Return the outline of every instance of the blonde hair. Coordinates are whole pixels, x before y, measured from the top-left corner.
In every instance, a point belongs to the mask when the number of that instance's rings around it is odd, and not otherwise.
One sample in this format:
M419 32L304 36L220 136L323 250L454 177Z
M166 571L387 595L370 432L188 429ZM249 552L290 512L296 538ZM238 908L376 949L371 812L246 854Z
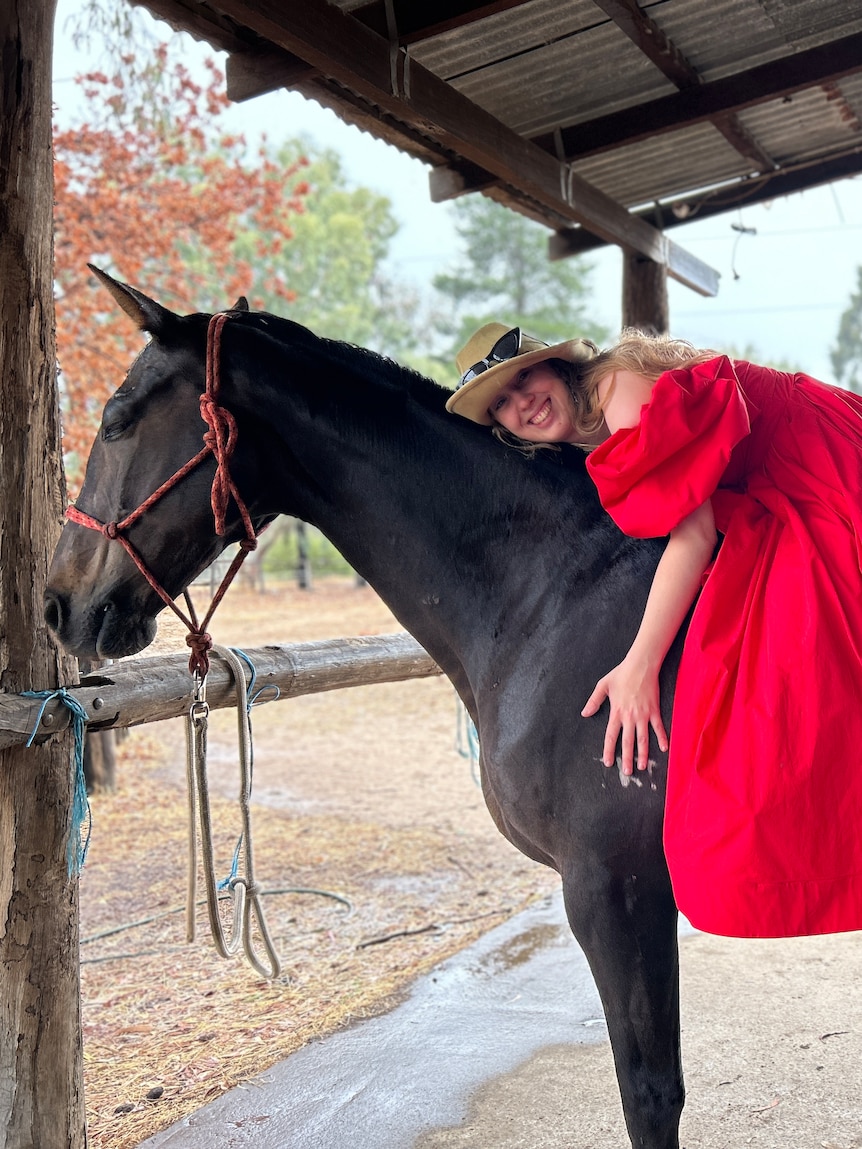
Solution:
M578 428L587 441L602 427L604 420L603 404L598 400L598 386L600 381L617 370L628 370L641 375L654 382L664 372L689 364L701 363L715 357L716 352L710 349L698 349L688 342L665 335L651 334L636 328L625 328L615 346L601 351L589 361L575 363L554 359L547 361L567 385L572 395ZM531 442L514 435L499 424L494 424L492 434L505 444L531 457L541 450L560 450L556 444ZM594 449L586 440L581 449L588 451ZM606 402L613 389L613 384L605 397Z
M598 383L616 370L627 370L643 376L653 382L664 372L690 364L701 363L715 357L716 352L710 349L698 349L687 341L664 335L653 335L635 328L623 329L618 344L600 352L595 358L578 366L575 397L579 415L578 426L586 437L598 431L604 420L603 406L598 397ZM613 390L613 384L605 398L605 402Z

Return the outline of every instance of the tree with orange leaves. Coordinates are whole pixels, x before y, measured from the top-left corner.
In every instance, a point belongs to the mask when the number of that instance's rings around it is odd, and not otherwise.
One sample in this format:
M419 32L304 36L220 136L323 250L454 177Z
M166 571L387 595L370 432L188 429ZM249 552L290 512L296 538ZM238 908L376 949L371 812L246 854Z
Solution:
M208 84L199 86L180 63L168 68L166 48L158 48L153 67L162 71L144 109L128 96L122 72L110 77L96 72L83 78L90 111L87 123L55 133L55 278L57 342L64 413L64 446L71 480L77 481L105 401L141 345L141 338L88 274L88 261L129 282L145 285L146 291L177 311L218 310L255 285L260 295L251 299L252 306L261 306L263 296L289 302L293 295L279 258L292 237L292 222L303 209L308 187L303 177L307 162L301 155L286 167L274 161L264 146L252 155L243 138L224 133L219 120L226 104L221 73L210 63ZM250 252L247 235L258 237Z

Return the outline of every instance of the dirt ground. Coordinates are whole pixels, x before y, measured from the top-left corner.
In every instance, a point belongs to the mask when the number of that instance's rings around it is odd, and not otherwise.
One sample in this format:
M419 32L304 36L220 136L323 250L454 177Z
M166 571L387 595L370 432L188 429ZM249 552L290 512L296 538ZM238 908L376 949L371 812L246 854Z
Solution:
M234 1086L251 1078L305 1043L391 1006L414 978L533 900L558 887L556 876L526 860L496 832L466 760L456 749L458 707L447 680L436 678L311 696L255 708L255 844L258 881L274 893L263 900L284 966L282 977L266 983L241 961L216 956L199 911L197 941L186 944L183 917L188 839L182 721L142 727L124 744L118 792L93 798L93 843L81 883L83 1018L89 1142L93 1149L128 1149ZM746 942L695 935L682 945L683 1042L690 1098L683 1124L686 1149L862 1149L861 934L777 942ZM428 1136L427 1148L516 1149L579 1145L610 1149L626 1142L608 1046L546 1048L516 1073L488 1083L473 1099L469 1122ZM399 630L399 626L372 592L344 580L319 582L312 593L286 589L264 595L233 589L211 627L218 643L244 646ZM233 718L223 711L212 717L209 758L220 872L227 874L239 826ZM169 622L157 640L161 649L184 650L182 634Z
M262 900L283 964L283 976L268 984L240 959L221 960L209 940L203 910L197 916L197 941L186 944L184 916L188 838L185 792L185 734L182 719L137 729L122 746L117 793L93 796L92 844L81 882L82 986L89 1144L95 1149L127 1149L317 1036L389 1006L411 979L558 884L555 876L524 858L499 835L486 810L469 761L457 750L458 704L447 680L436 678L320 694L254 708L254 816L256 877L263 887L276 892ZM248 648L273 642L392 632L402 628L371 590L330 578L307 593L287 587L261 595L233 588L211 628L217 643ZM209 738L209 770L220 875L227 875L239 828L235 719L224 711L212 714ZM168 619L159 630L158 650L185 650L179 627Z

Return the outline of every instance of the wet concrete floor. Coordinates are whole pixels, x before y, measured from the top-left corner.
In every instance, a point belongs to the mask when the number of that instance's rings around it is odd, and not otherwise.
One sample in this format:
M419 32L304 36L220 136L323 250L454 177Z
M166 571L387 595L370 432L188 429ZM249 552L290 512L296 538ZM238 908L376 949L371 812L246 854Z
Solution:
M559 895L513 918L415 984L408 999L396 1009L307 1046L245 1086L237 1088L142 1145L140 1149L618 1149L630 1146L623 1122L606 1029L585 959L568 931ZM688 1149L862 1149L862 937L860 933L776 941L725 939L698 933L686 925L681 930L683 1045L689 1099L683 1117L681 1145Z
M245 1146L266 1149L408 1149L425 1131L462 1122L472 1093L485 1082L511 1071L545 1046L606 1043L607 1035L597 993L585 960L568 929L559 894L514 917L416 983L406 1001L390 1012L308 1045L246 1086L237 1088L142 1145L143 1149L222 1149Z

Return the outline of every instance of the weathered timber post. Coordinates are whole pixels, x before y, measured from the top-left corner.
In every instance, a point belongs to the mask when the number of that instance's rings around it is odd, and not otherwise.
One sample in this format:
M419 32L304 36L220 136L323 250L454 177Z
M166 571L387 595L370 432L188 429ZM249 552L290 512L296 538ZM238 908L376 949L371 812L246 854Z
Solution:
M0 690L48 689L69 676L72 664L61 662L41 622L42 598L49 554L59 527L63 489L57 404L52 281L52 229L51 72L55 0L4 0L0 11L0 341ZM78 967L77 881L68 876L66 845L71 818L70 740L67 736L38 748L11 747L0 752L0 1145L5 1149L81 1149L85 1146Z
M635 327L658 334L667 333L669 325L669 313L666 266L636 253L623 250L622 322L624 327Z

